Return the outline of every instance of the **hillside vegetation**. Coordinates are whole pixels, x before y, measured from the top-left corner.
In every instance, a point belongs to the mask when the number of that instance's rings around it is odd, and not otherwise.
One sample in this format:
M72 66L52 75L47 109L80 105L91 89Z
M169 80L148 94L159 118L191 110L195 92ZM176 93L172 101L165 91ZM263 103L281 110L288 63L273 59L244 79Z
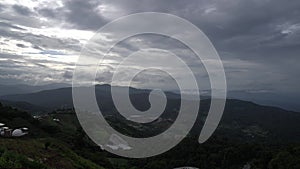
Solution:
M0 117L1 121L11 128L18 127L28 127L30 130L29 135L21 138L0 138L0 168L48 168L71 169L75 168L84 169L95 169L99 168L114 169L170 169L182 166L192 166L205 169L217 168L228 169L240 169L248 165L255 169L300 169L300 146L299 141L294 143L282 142L271 143L266 138L272 135L267 134L262 137L257 136L266 128L260 129L251 126L245 131L246 125L230 130L224 121L233 120L225 116L221 125L217 132L210 140L205 143L200 145L197 141L197 134L192 134L186 138L176 147L165 153L155 157L143 159L132 159L122 158L103 151L89 139L80 127L75 114L72 110L61 110L42 116L39 120L34 118L28 113L6 106L0 105ZM108 119L115 128L121 128L126 123L118 118ZM136 131L133 124L132 129L122 131L132 135ZM255 137L248 137L248 133L255 135ZM238 133L231 132L236 130L242 130ZM60 118L59 122L52 121ZM247 135L239 137L239 134ZM231 133L230 137L225 137ZM237 111L231 110L233 113ZM146 128L147 131L152 131Z

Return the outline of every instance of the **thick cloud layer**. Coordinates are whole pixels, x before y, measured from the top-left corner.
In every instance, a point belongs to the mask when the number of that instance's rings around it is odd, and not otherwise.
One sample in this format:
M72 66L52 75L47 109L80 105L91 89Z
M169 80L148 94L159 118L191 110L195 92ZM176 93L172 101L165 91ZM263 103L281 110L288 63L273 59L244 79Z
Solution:
M116 1L106 0L93 0L85 1L81 0L49 1L45 0L35 1L17 1L5 0L0 2L0 44L1 48L0 59L0 83L35 83L70 82L75 64L81 48L97 29L112 20L122 16L139 12L164 12L174 14L189 20L205 32L217 49L223 61L228 80L229 90L234 91L240 91L286 93L299 95L299 75L300 69L299 65L300 43L300 1L294 0L289 1L273 0L194 0L187 1L175 0L120 0ZM101 83L109 83L113 68L119 61L121 57L145 47L160 48L167 48L180 55L190 66L194 68L199 82L208 80L201 64L193 59L191 51L173 40L168 38L149 35L144 35L126 40L117 46L112 52L111 56L99 71L97 80ZM137 77L137 85L144 86L149 83L149 79L167 84L162 78L154 77L153 72ZM210 86L206 83L205 89Z

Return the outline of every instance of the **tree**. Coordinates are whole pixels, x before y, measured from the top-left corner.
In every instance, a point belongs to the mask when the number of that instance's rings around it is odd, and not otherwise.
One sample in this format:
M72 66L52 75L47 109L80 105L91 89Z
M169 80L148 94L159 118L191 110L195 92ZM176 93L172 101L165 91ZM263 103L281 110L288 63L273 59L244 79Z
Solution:
M45 150L49 150L48 149L51 144L49 141L47 141L44 146L45 146Z

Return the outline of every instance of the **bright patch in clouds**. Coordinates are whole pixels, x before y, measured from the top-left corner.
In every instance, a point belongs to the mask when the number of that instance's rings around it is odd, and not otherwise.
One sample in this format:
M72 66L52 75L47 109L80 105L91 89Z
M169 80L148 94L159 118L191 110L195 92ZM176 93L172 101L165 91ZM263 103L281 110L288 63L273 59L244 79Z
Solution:
M2 0L1 3L1 4L8 5L17 5L24 6L32 10L33 10L38 7L49 7L56 8L63 7L63 2L60 0L28 0Z

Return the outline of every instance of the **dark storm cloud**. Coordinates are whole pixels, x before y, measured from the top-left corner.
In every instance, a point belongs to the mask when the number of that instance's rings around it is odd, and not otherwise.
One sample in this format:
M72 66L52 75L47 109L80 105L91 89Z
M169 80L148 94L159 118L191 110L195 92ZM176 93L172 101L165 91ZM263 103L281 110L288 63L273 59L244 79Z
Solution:
M45 49L43 49L37 45L33 45L32 48L43 51Z
M37 8L37 10L36 8L37 12L43 16L51 18L57 18L58 20L58 14L60 13L60 9L56 9L42 8Z
M13 5L12 7L18 14L23 15L29 16L29 15L33 14L32 11L28 8L24 6L18 5Z
M66 1L65 4L66 9L67 7L68 12L66 12L66 16L65 16L67 21L74 24L77 28L84 29L90 29L95 30L100 28L103 24L107 22L101 15L102 14L97 13L96 9L100 3L99 1L92 0L88 1L76 0L72 0L70 1Z
M93 0L88 1L76 0L66 0L68 1L64 1L64 7L62 8L54 8L46 7L36 8L37 13L44 17L53 19L72 25L68 25L68 27L72 27L77 29L90 30L96 30L98 29L106 23L109 21L105 19L104 19L98 11L97 13L97 8L101 3L97 1Z
M72 79L73 75L73 72L69 71L65 71L63 75L63 78L68 79Z
M21 8L19 9L14 9L12 6L8 5L4 5L6 6L2 9L4 10L0 12L0 15L1 21L9 22L14 24L15 25L20 25L28 27L36 28L40 28L44 26L54 25L52 24L54 23L46 23L41 21L38 15L36 15L36 13L32 11L27 11L26 13L26 8L23 12ZM18 29L16 26L15 29ZM20 28L20 30L22 29L24 28ZM1 5L1 1L0 3ZM28 12L30 13L27 13ZM22 14L23 13L25 14Z
M26 30L22 28L17 26L10 23L2 22L0 22L0 28L11 28L21 30Z
M220 17L217 21L212 17L201 17L197 23L201 29L202 26L204 30L212 40L218 49L230 52L245 60L249 60L260 61L269 60L269 57L281 59L281 55L274 55L273 50L275 49L286 50L287 45L297 45L300 39L298 35L299 31L292 36L287 36L282 32L286 28L282 28L279 26L286 24L287 27L300 22L298 15L299 15L299 10L300 5L299 1L294 1L287 3L284 1L238 1L238 3L227 6L221 3L216 5L216 14L211 14ZM269 53L269 56L264 56L261 52ZM284 44L287 40L290 44ZM205 21L202 24L201 21ZM273 48L269 47L273 45Z
M294 90L299 91L299 77L300 67L298 66L300 49L300 1L296 0L287 1L277 0L192 0L188 1L176 0L119 0L115 1L107 0L98 1L94 0L87 1L81 0L68 0L63 2L63 7L59 7L45 6L37 7L32 11L26 7L22 6L13 6L14 13L4 13L0 16L8 22L0 22L0 33L1 37L24 40L32 44L33 48L41 50L54 49L70 49L78 52L80 49L79 41L75 39L61 39L40 35L36 35L29 33L13 32L9 29L23 29L17 26L22 25L40 28L43 26L49 27L53 26L53 22L45 23L40 21L38 17L45 17L52 21L53 20L60 24L65 28L69 28L89 30L95 31L108 22L121 16L138 12L164 12L174 14L184 18L188 20L200 28L209 38L215 46L224 62L225 69L228 79L229 88L233 90L239 90L250 89L254 91L261 90L265 88L272 91L285 90ZM155 47L167 49L177 50L190 66L197 69L198 64L195 65L188 52L188 54L183 50L184 46L177 45L171 40L161 38L144 36L142 42L126 41L115 48L114 52L125 55L142 47ZM107 77L112 75L110 71L103 71L103 74L99 77L98 81L108 81ZM66 78L71 78L66 71L61 73ZM99 5L103 5L104 11L98 11ZM37 18L27 16L32 14L39 15ZM199 74L201 77L206 75ZM146 79L141 76L140 79Z
M300 1L295 1L295 0L287 2L278 0L264 1L250 0L252 1L240 0L218 1L192 0L188 2L180 1L145 1L125 0L123 1L107 1L107 3L117 6L124 10L126 10L128 14L143 11L149 11L166 12L175 14L185 18L195 24L205 32L216 46L217 49L232 52L248 50L246 51L252 50L252 52L263 49L267 46L284 41L289 41L291 46L294 44L298 44L300 38L290 39L286 36L282 34L282 30L278 27L283 24L292 25L300 22ZM245 59L250 59L243 55L237 57L245 57ZM257 56L258 59L263 57Z
M27 48L27 46L23 44L16 44L17 47L23 48Z

